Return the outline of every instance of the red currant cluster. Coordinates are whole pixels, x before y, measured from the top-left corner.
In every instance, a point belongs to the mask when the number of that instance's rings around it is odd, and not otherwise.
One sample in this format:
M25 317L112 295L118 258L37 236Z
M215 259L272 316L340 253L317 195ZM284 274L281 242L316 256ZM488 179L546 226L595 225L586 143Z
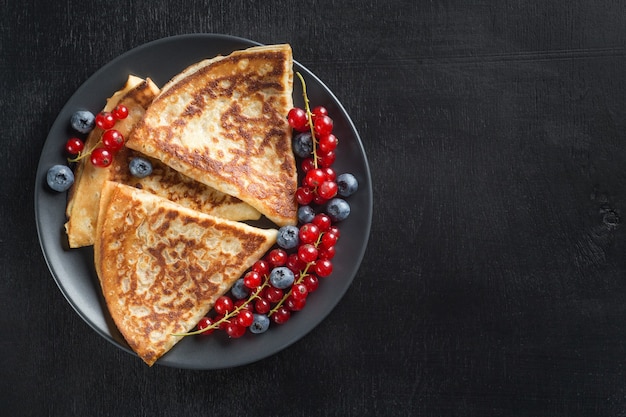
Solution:
M343 199L331 215L331 205L338 192L337 177L333 168L338 140L333 134L333 121L328 115L327 109L321 106L309 109L305 83L301 75L297 73L302 83L306 109L294 108L288 112L288 122L297 134L311 135L294 139L294 153L301 158L301 183L296 192L296 198L299 205L298 216L300 226L285 226L280 229L276 247L259 260L235 284L228 294L221 296L214 305L214 313L202 318L197 325L197 330L186 334L211 334L217 329L223 330L232 338L242 337L248 328L252 333L264 333L272 322L278 325L287 322L293 312L302 310L306 304L308 296L318 288L319 280L332 275L336 244L341 234L336 223L345 219L350 210ZM317 212L311 207L312 202L318 208ZM322 209L326 203L326 212Z
M72 137L66 142L65 149L69 154L75 156L68 161L75 162L89 156L92 164L97 167L107 167L112 163L114 154L122 148L125 140L122 134L117 130L113 129L117 121L125 119L128 115L129 111L127 107L123 105L118 105L110 112L101 112L95 116L95 126L103 130L101 138L92 148L84 153L84 141L77 137Z

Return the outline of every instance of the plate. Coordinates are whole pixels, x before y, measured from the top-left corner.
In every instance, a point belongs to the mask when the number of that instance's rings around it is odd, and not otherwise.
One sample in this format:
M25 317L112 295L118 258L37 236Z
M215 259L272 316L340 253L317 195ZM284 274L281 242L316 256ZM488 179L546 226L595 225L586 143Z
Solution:
M123 86L129 74L152 78L160 87L186 67L200 60L260 44L250 40L225 35L205 34L190 34L159 39L126 52L97 71L74 93L60 112L49 133L42 150L37 172L35 191L35 211L37 230L43 254L51 273L62 293L81 318L104 338L118 347L136 356L118 331L107 310L93 264L93 248L69 249L64 229L67 193L55 193L49 189L45 179L47 170L53 165L65 163L64 144L71 134L69 123L71 114L78 109L87 109L95 114L103 108L108 97ZM302 338L319 324L339 302L355 277L365 252L369 236L372 214L372 196L371 179L366 155L357 131L337 97L310 71L294 60L294 71L299 71L306 80L308 96L312 105L324 105L334 121L334 133L340 140L334 167L338 173L351 172L359 179L359 190L347 199L351 205L351 215L340 224L341 237L336 246L337 251L332 275L322 280L318 289L308 297L306 307L293 315L286 324L272 326L262 335L247 334L238 340L222 337L222 331L206 337L191 336L183 339L169 352L158 360L157 364L174 367L196 369L215 369L239 366L260 360L280 351ZM294 77L294 105L303 107L302 91L298 78Z

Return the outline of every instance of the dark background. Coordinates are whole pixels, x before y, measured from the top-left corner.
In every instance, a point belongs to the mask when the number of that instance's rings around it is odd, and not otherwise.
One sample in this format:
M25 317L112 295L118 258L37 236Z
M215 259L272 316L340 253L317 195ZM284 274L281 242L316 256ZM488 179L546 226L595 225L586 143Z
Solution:
M0 246L0 321L0 407L2 414L21 416L190 416L209 415L322 416L626 416L626 229L622 224L626 207L626 2L620 0L342 1L81 1L49 2L0 0L0 147L2 204ZM375 202L370 241L361 269L342 301L316 329L286 350L252 365L217 371L189 371L157 366L150 368L98 336L66 302L45 265L36 234L33 201L36 165L49 128L72 93L99 68L128 49L165 36L197 32L230 34L266 43L290 42L296 59L320 77L344 105L360 133L370 162Z

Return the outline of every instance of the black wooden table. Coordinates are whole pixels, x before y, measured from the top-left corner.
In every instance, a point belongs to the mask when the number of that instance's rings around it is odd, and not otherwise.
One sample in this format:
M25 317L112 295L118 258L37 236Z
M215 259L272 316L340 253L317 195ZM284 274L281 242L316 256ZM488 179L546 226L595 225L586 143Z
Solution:
M626 2L613 0L585 1L402 1L344 2L154 1L4 2L0 19L0 117L2 129L2 212L0 300L2 315L0 407L4 416L198 416L202 415L299 416L393 415L420 416L626 416L626 230L622 224L626 209ZM155 39L185 33L223 33L266 43L290 42L295 59L317 74L342 102L361 135L371 168L375 201L369 248L356 278L340 303L318 327L288 348L262 361L232 369L197 371L158 366L149 369L135 357L106 342L77 315L57 288L41 253L34 220L35 171L49 128L72 93L101 66L128 50Z

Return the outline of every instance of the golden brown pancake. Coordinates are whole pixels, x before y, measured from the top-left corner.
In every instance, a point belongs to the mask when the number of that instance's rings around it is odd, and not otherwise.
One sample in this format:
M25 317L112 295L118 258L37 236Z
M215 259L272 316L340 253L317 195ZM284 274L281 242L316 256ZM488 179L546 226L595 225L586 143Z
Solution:
M101 190L106 180L113 180L137 187L167 198L191 208L233 220L251 220L260 218L260 212L239 200L191 179L168 167L159 161L153 160L153 174L140 180L130 174L128 164L133 157L141 154L125 147L116 154L110 167L102 168L93 166L86 157L77 164L75 175L75 183L70 190L66 214L69 219L65 226L70 248L93 245ZM159 92L158 88L149 78L145 80L131 75L122 89L109 98L103 111L110 111L119 104L123 104L130 110L127 118L117 122L114 128L127 138L138 121L143 117L145 110ZM103 130L95 128L86 139L85 149L91 149L100 139Z
M130 346L147 364L151 365L183 337L173 335L190 331L213 306L217 298L225 293L241 275L275 243L277 231L256 228L243 223L230 221L189 209L159 196L123 184L107 181L103 189L97 226L97 237L94 247L95 266L109 311L116 325Z
M225 193L234 196L251 205L279 226L297 223L297 204L295 198L297 175L294 157L291 148L291 130L285 118L292 105L292 53L289 45L271 45L251 48L200 62L188 68L165 85L129 138L127 146L159 160L189 177Z

